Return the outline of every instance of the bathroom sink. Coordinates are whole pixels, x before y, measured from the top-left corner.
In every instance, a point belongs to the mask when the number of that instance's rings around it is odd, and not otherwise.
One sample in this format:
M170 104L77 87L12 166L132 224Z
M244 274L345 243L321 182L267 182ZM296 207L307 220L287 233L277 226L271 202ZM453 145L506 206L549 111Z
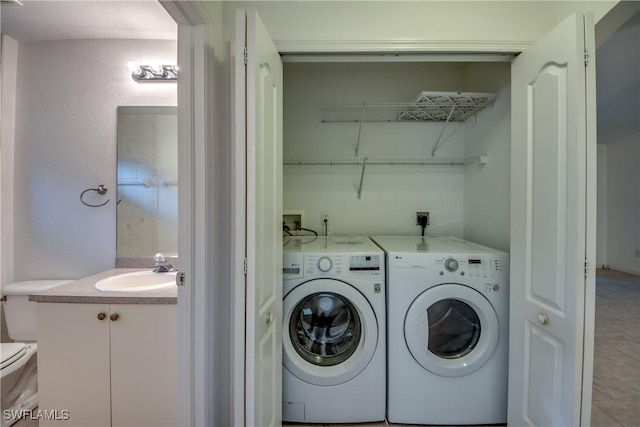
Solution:
M158 273L151 271L138 271L109 277L100 280L95 284L95 288L100 291L134 292L139 291L154 290L174 286L176 285L176 272Z

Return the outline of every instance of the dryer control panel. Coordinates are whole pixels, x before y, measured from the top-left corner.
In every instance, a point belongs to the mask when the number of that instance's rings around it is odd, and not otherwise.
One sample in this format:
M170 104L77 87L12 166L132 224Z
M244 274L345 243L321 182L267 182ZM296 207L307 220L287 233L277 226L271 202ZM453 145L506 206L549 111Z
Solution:
M474 254L468 253L458 254L454 253L446 254L400 253L389 254L389 263L388 268L394 271L394 275L401 275L404 280L413 280L413 277L432 276L449 279L458 278L457 280L467 279L490 280L494 281L508 279L509 259L508 254Z
M435 264L440 270L439 274L442 276L448 273L455 273L462 276L481 278L493 278L505 271L505 264L504 259L484 256L457 256L453 255L436 259Z
M488 277L488 275L494 276L495 273L499 274L505 270L505 263L503 259L499 258L487 258L483 259L479 258L468 258L468 274L473 277Z

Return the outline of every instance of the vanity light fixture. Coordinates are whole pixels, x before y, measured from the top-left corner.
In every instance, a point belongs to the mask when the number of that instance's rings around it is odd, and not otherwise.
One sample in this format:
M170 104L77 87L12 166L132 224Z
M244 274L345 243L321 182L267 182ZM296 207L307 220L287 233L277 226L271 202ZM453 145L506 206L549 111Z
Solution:
M175 82L177 79L178 67L174 65L140 65L130 61L127 65L131 73L133 80L139 83L154 82Z

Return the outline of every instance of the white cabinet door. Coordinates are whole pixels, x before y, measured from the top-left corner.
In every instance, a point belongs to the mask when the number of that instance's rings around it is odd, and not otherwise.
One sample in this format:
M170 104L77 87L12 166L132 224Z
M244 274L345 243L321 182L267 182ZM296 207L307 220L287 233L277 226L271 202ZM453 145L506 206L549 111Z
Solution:
M588 209L589 195L595 193L592 180L587 178L587 173L595 174L593 158L596 144L594 132L595 114L590 104L595 100L594 72L595 60L591 56L589 65L585 65L585 51L594 56L593 25L587 17L575 14L516 58L512 64L511 275L509 398L508 420L510 425L527 426L565 426L588 425L591 381L582 381L583 373L592 369L589 363L583 364L583 348L592 348L593 339L592 328L585 328L585 306L590 312L595 288L593 267L585 268L586 262L593 266L594 256L591 242L595 235L594 223L588 216L596 211Z
M110 320L111 346L111 399L112 427L132 426L176 427L177 423L177 305L133 305L111 304L110 309L110 316L117 316L116 320Z
M68 410L68 420L40 420L40 426L98 427L149 426L177 426L177 305L130 305L38 303L38 373L40 409L59 414Z
M109 306L104 304L37 303L38 315L38 355L39 409L51 413L68 411L69 418L65 420L40 420L40 426L63 426L104 427L111 426L110 401Z
M234 94L235 110L236 176L246 177L246 188L236 188L236 195L246 196L245 210L239 216L246 212L244 227L239 227L235 244L237 248L246 248L245 281L237 280L235 286L245 286L246 316L244 320L244 342L235 345L236 357L241 357L243 344L245 348L244 384L238 381L239 370L235 369L235 423L250 426L272 426L281 424L282 393L281 384L282 356L282 258L281 235L282 206L282 64L279 54L260 19L255 11L238 11L235 46L236 51L235 74L236 90ZM236 317L236 333L242 333L241 320ZM243 387L242 395L238 396L237 387Z

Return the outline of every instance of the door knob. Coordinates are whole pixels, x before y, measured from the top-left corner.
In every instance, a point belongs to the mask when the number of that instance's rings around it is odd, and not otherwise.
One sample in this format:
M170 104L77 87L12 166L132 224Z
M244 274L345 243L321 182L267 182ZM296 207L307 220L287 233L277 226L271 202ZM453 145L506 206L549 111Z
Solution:
M111 314L110 319L111 321L115 321L118 320L119 316L117 313L113 313L115 314Z
M101 321L105 319L106 318L106 314L102 312L97 315L97 319Z
M539 313L537 316L537 319L540 324L545 325L549 323L549 320L547 315L543 313Z

